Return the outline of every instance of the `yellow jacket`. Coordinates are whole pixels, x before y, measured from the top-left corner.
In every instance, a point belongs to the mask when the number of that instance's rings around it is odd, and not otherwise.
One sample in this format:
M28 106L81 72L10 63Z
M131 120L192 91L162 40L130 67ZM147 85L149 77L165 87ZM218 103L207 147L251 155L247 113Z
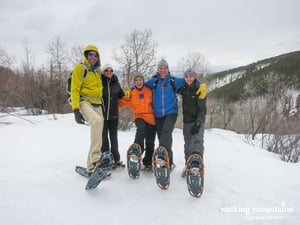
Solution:
M102 87L101 73L102 73L101 69L100 56L97 47L92 45L88 45L84 51L84 59L83 63L88 70L87 74L83 82L84 69L83 65L79 64L76 65L72 73L71 96L72 110L79 109L79 104L81 100L87 101L91 103L98 104L102 104L103 86ZM86 57L86 53L91 50L98 53L98 61L96 64L96 68L93 70Z

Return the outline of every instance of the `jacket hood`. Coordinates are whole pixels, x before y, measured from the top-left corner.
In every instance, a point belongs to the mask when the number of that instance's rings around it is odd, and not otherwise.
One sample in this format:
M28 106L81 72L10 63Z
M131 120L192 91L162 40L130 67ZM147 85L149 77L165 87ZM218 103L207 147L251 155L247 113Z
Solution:
M93 45L89 45L85 48L84 53L84 63L88 65L89 64L88 62L87 55L89 51L95 51L98 55L98 61L95 66L98 67L102 66L101 65L100 55L97 47Z
M85 49L84 51L84 55L87 59L87 54L89 51L93 51L97 52L98 56L99 56L98 48L96 46L92 45L88 45Z

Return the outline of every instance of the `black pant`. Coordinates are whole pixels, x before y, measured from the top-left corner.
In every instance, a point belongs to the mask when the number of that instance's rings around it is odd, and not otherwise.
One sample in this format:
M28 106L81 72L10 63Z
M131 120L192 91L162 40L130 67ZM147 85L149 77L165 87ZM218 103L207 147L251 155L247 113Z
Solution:
M103 128L102 139L103 143L102 144L101 151L102 153L106 151L111 151L113 155L115 162L120 161L120 155L118 149L118 138L117 134L118 130L118 120L104 120L104 124ZM108 140L108 136L109 134L109 138ZM109 144L109 140L110 138L110 142ZM111 144L111 148L110 146Z
M165 147L168 151L170 161L170 165L174 164L173 163L172 141L172 133L176 122L177 116L177 114L169 114L171 115L167 115L161 118L155 118L156 120L156 124L157 132L159 140L159 145Z
M194 122L192 123L184 123L183 125L184 145L185 161L187 161L188 157L192 154L196 153L200 155L203 159L204 147L204 123L202 123L200 128L199 132L193 135L191 133L191 129L194 124Z
M154 149L154 145L156 132L156 128L155 125L150 125L152 124L147 123L142 119L141 118L137 118L134 122L135 122L136 128L137 128L136 131L134 143L136 143L140 145L143 151L144 150L145 150L145 155L143 159L143 163L146 167L147 166L152 164L152 157ZM144 139L145 141L145 145L146 147L144 148Z

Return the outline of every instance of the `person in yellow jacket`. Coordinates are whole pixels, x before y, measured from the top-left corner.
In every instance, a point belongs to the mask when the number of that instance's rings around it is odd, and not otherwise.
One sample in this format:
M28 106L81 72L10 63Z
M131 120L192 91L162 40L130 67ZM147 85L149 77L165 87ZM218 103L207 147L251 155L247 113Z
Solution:
M90 126L90 145L87 162L87 172L91 173L94 171L96 164L99 160L101 156L102 137L103 123L103 114L101 105L102 103L102 98L103 90L101 76L101 67L100 56L97 47L93 45L88 45L84 51L84 59L82 64L77 64L74 69L72 73L71 93L71 97L72 109L74 113L76 122L80 124L85 124L85 119ZM85 69L89 70L88 71L84 79L83 78Z
M134 78L134 88L131 92L130 99L125 97L119 100L119 106L122 107L126 106L131 108L134 113L134 120L136 127L136 132L134 142L135 143L141 146L142 151L144 151L144 140L145 142L145 155L142 161L145 168L145 170L152 170L152 157L154 149L155 143L156 128L155 123L154 113L152 105L152 90L144 85L144 76L140 73L136 72Z

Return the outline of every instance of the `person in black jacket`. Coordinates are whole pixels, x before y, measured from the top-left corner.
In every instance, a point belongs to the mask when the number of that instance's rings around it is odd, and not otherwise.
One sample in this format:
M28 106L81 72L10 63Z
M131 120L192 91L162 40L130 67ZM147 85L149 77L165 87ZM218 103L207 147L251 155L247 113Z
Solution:
M118 167L124 165L120 159L120 154L118 148L118 133L117 135L118 129L118 100L125 96L124 92L121 87L117 77L113 72L113 68L111 64L106 64L103 68L102 80L103 88L104 112L104 123L102 136L103 142L101 149L102 153L106 151L111 151L113 155L116 164L112 167ZM108 137L109 134L109 139ZM109 142L110 139L110 144Z
M185 162L192 153L198 153L203 159L204 147L204 126L206 115L207 108L206 107L206 97L203 99L201 99L195 94L199 87L199 83L196 78L196 73L191 69L187 69L184 74L185 81L185 85L179 92L182 96L183 121L184 148Z

